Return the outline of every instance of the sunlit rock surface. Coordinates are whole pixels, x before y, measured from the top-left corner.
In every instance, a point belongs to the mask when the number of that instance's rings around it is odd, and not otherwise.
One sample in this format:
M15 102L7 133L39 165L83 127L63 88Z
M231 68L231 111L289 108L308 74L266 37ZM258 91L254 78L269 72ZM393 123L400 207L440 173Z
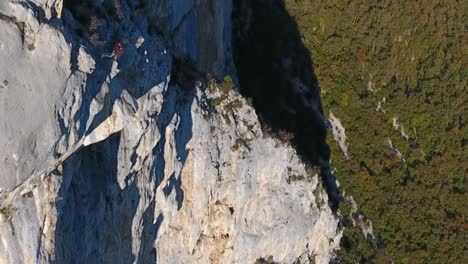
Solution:
M126 41L124 54L116 61L101 58L99 53L59 19L73 14L64 9L61 1L30 1L26 4L8 0L0 3L0 218L0 263L252 263L261 258L283 263L308 263L310 258L319 263L328 263L338 246L341 234L337 219L327 204L327 194L322 188L317 175L307 175L305 166L290 146L263 135L254 109L236 91L231 90L222 104L214 106L209 101L221 95L200 80L188 86L170 81L174 58L191 57L199 72L213 72L220 77L232 72L230 53L230 1L148 1L148 17L137 19L123 18L130 29L124 32ZM148 33L148 24L157 21L164 26L161 35ZM225 107L235 100L236 108Z

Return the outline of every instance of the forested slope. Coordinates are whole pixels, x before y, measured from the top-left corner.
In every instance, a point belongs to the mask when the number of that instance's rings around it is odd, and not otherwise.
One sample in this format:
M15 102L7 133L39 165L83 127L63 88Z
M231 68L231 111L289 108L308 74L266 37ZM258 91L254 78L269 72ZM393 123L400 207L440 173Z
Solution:
M331 113L340 119L345 128L349 158L345 158L331 134L328 138L331 149L332 166L343 190L354 197L361 210L373 223L376 241L365 241L356 229L347 228L341 244L345 248L339 255L346 263L355 261L383 263L392 260L397 263L466 263L466 243L467 213L466 176L468 168L466 143L468 133L466 125L467 110L468 62L467 2L461 1L415 1L391 0L375 1L285 0L286 8L298 24L303 42L311 52L314 68L321 90L321 98L324 111L327 116ZM341 214L346 216L350 210L350 205L344 202L340 204ZM353 226L345 218L344 225Z

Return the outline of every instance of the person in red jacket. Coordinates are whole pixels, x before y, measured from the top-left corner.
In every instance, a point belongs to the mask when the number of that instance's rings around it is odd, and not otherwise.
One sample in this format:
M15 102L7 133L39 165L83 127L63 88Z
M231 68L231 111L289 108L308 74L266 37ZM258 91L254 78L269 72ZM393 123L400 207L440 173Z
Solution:
M118 42L114 45L114 49L115 57L113 58L118 59L120 57L123 51L123 48L120 42Z
M114 46L112 53L106 53L101 56L103 58L114 58L112 59L117 60L121 55L123 51L123 48L120 42L117 42Z

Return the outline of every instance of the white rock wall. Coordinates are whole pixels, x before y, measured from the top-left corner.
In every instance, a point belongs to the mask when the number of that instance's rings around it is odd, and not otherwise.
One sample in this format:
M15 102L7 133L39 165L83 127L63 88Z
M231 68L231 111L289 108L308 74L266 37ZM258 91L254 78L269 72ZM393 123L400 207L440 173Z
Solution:
M270 258L279 263L307 262L309 257L320 263L328 263L340 240L338 221L327 204L327 195L319 185L317 175L307 175L304 165L291 147L271 138L264 138L255 112L237 92L231 91L225 102L216 107L210 106L210 98L220 96L203 86L183 87L169 84L173 50L160 38L136 29L129 37L130 44L119 61L111 62L97 57L90 47L78 45L78 38L65 28L41 21L26 7L7 1L0 5L0 13L26 22L25 40L34 40L34 50L29 50L27 44L23 44L17 24L0 18L0 81L7 80L0 90L1 109L0 114L0 169L0 263L251 263L260 258ZM227 27L221 23L231 6L211 1L215 9L213 28L200 35L188 30L183 33L183 39L215 40L218 46L213 54L205 54L206 48L197 49L198 66L202 70L212 67L232 67L222 63L222 44L228 37L219 38ZM174 12L186 13L189 8L184 1L165 2L159 7L171 7ZM206 12L206 1L193 2L199 8L189 11L201 17L199 12ZM229 110L225 104L238 100L241 105ZM286 181L292 174L306 178L300 181ZM184 16L174 15L173 21L184 20ZM72 70L71 61L77 61L76 69ZM46 9L52 5L39 5Z

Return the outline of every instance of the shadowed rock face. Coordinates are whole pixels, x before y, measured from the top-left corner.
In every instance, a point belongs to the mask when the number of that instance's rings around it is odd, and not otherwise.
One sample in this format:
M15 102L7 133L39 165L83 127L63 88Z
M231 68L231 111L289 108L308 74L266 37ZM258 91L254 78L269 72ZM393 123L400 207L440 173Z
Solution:
M308 50L304 45L295 21L288 13L282 1L256 0L241 0L233 2L233 55L241 91L245 96L253 99L253 104L260 117L264 127L269 127L280 136L286 134L292 134L295 147L302 159L311 165L322 167L321 175L334 211L338 208L338 188L329 167L330 153L329 147L326 142L326 121L323 115L320 97L320 89L312 65L312 59Z
M282 1L256 0L252 1L234 1L233 21L234 57L242 94L253 98L254 105L266 124L270 125L275 130L287 130L294 134L294 141L297 146L299 153L312 163L317 165L329 160L329 150L325 141L326 131L320 100L320 92L313 68L310 53L303 44L295 22L286 11Z
M317 263L328 263L340 240L337 220L327 203L327 195L319 183L318 175L309 173L293 148L263 134L255 111L235 89L220 89L217 84L196 79L209 71L221 76L233 69L230 59L230 19L223 15L231 11L230 1L172 1L159 1L154 10L155 1L141 1L139 6L123 0L119 2L122 15L102 22L108 24L100 31L103 44L92 43L87 32L78 35L77 29L83 26L74 16L75 8L65 3L61 21L50 10L58 3L35 0L28 5L19 5L9 1L1 5L0 31L7 34L0 36L0 48L7 52L9 65L0 61L0 76L9 81L8 94L0 93L1 102L17 99L27 100L22 108L7 104L1 113L0 126L20 143L39 142L32 146L7 145L2 142L2 153L16 153L17 164L27 164L26 169L8 167L7 175L0 198L0 263L51 263L252 263L261 258L287 263L297 261L305 263L313 257ZM192 82L170 82L174 62L189 57L193 63L196 85ZM116 60L101 58L101 53L109 50L116 38L124 40L124 53ZM188 40L196 40L196 50L186 45ZM27 21L23 32L18 21ZM159 30L151 30L153 24L162 25ZM200 29L207 22L211 26ZM20 175L19 180L9 175Z
M189 59L197 65L197 69L203 72L210 72L220 79L224 77L224 74L233 72L232 61L231 36L231 19L232 5L231 0L163 0L161 1L145 1L143 7L151 23L150 28L154 31L160 33L165 39L171 49L171 53L178 59Z

